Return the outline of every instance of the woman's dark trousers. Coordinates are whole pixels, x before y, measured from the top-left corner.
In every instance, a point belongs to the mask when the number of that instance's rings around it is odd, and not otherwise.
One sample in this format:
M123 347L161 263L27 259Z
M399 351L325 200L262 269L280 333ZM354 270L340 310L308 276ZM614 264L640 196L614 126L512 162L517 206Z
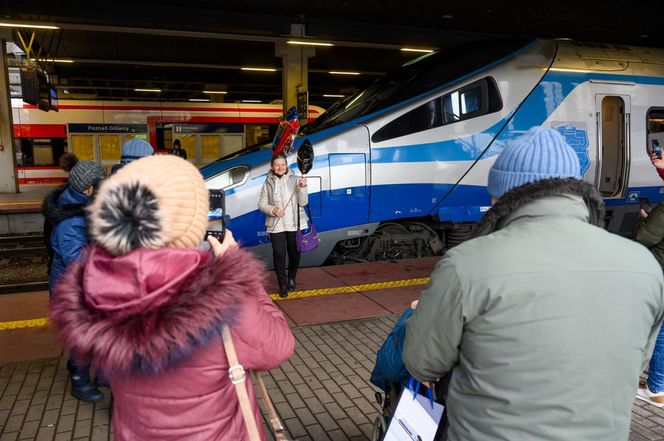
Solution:
M272 245L274 269L279 283L280 295L287 294L290 285L295 289L295 279L300 259L300 254L297 249L296 238L295 240L296 232L283 232L279 233L270 233ZM288 274L286 274L286 255L288 255Z

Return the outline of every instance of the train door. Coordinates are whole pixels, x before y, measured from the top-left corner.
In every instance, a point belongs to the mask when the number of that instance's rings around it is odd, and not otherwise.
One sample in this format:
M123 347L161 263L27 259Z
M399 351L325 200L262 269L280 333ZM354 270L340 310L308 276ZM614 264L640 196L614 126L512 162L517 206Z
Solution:
M109 172L113 165L119 163L121 157L122 135L118 134L103 134L99 135L97 141L96 157L98 158L98 162L104 167L107 172Z
M177 139L179 139L181 144L181 148L185 150L187 154L187 159L192 162L197 163L197 134L178 134Z
M629 175L630 153L630 97L626 95L595 94L597 134L597 158L595 180L595 186L604 198L625 198Z
M341 218L348 225L329 225L334 228L367 224L369 220L370 194L369 188L370 178L368 167L370 160L369 136L368 129L363 125L344 133L344 138L339 142L344 144L345 153L329 153L329 195L325 203L325 209L322 218L336 222ZM365 230L361 228L347 232L349 236L361 233ZM343 213L343 216L337 216L336 213Z
M69 146L70 152L76 155L79 159L84 160L95 160L95 144L94 139L95 135L91 134L70 134Z

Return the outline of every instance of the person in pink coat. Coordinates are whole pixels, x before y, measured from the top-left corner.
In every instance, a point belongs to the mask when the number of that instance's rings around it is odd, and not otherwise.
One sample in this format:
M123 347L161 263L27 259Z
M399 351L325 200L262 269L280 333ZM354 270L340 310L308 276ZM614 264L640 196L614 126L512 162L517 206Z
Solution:
M89 361L109 379L113 395L113 426L116 440L245 440L247 435L235 388L228 378L229 365L220 334L223 325L229 325L240 364L246 369L267 370L277 366L293 354L294 340L286 321L262 287L265 270L249 252L238 248L229 230L222 244L210 237L211 252L201 247L207 226L208 198L203 178L195 167L179 157L166 155L142 158L127 165L103 183L89 211L90 232L95 244L87 250L84 258L70 268L58 284L51 301L51 321L60 339L79 356ZM245 383L261 438L265 438L262 419L248 375Z

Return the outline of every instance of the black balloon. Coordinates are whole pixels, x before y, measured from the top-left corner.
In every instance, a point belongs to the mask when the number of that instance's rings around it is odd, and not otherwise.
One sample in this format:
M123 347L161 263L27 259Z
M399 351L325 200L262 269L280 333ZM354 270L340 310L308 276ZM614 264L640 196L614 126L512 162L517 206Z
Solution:
M312 169L314 160L314 152L312 144L306 139L299 148L297 152L297 162L298 168L303 176L306 174Z

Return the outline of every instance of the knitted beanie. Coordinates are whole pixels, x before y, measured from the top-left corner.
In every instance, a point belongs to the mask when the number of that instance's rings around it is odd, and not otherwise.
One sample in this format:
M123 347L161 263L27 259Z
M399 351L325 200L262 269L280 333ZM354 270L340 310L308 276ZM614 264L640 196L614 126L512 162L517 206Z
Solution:
M492 196L499 198L513 188L540 180L552 178L574 178L581 179L580 170L580 164L577 154L566 142L560 133L555 130L536 126L531 128L522 136L506 147L500 154L489 172L488 183L488 191Z
M147 142L139 138L132 138L123 144L122 148L121 157L121 163L128 163L132 161L143 157L152 155L154 151L151 145Z
M78 160L69 172L69 183L72 189L82 194L85 190L99 182L104 176L104 169L100 165L93 161L85 160Z
M196 167L179 157L170 155L156 155L135 160L104 181L89 209L90 232L93 239L112 255L123 255L137 248L188 247L198 246L204 238L208 222L208 193L202 176Z

